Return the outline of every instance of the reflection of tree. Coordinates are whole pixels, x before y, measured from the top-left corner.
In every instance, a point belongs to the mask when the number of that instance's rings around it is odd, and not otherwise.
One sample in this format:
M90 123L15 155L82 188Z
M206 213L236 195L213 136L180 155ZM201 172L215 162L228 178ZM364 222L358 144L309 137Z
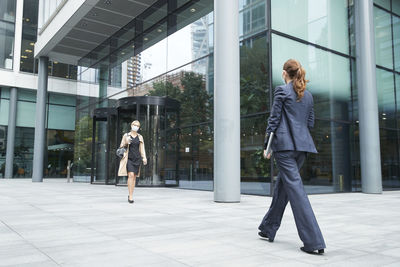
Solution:
M265 111L269 105L267 91L268 86L267 55L267 49L265 37L253 40L248 44L241 46L240 51L241 55L240 70L241 74L240 85L241 90L240 94L241 102L241 114L249 114L257 112Z
M169 82L159 82L153 83L153 89L149 91L149 95L154 96L166 96L178 100L181 104L180 115L183 126L184 125L203 122L210 120L211 111L210 102L210 97L205 89L205 81L203 75L192 72L184 72L180 82L182 86L183 90Z
M76 174L86 174L91 166L91 161L92 157L91 153L92 149L91 150L92 144L92 138L93 120L89 116L85 116L80 118L76 125L75 136L74 160L74 166L76 169Z

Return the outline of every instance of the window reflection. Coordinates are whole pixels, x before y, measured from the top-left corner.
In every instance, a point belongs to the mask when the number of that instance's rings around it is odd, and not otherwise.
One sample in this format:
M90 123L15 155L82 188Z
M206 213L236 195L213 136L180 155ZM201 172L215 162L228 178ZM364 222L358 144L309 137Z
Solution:
M272 18L272 28L279 31L328 48L347 54L349 54L348 19L347 0L271 0Z

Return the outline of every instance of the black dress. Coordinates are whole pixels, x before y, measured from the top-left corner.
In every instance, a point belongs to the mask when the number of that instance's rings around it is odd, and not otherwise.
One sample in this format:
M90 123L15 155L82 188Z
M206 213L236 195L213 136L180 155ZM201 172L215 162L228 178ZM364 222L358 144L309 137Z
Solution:
M138 136L137 135L134 139L131 135L130 140L131 138L131 142L129 146L128 160L127 163L127 172L133 172L137 175L139 171L140 165L142 161L139 148L140 144L140 141Z

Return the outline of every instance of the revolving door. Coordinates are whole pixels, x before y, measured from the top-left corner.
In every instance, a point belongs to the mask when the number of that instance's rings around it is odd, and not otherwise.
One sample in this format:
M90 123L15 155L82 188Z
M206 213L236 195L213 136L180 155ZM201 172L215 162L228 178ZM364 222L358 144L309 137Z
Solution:
M131 122L135 120L139 120L141 125L139 132L144 138L145 147L148 165L140 167L140 177L136 178L137 186L179 186L179 166L178 162L179 144L179 102L173 99L165 97L145 96L139 97L126 97L118 100L115 108L109 108L106 115L94 117L93 122L93 140L94 148L92 154L92 183L97 183L101 182L106 184L125 185L127 182L127 177L118 177L119 160L115 154L115 150L120 144L123 134L129 132L131 128ZM96 109L94 113L98 110L105 110L103 109ZM105 127L100 131L99 128Z

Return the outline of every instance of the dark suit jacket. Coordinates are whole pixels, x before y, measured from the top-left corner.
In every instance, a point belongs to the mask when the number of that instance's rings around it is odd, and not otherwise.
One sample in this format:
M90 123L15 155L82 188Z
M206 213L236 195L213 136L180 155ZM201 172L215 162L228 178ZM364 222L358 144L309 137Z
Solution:
M302 151L314 153L317 153L314 143L309 131L314 125L314 119L313 98L311 93L307 90L305 91L302 99L297 102L297 95L293 88L291 81L289 84L279 86L275 88L273 105L268 122L267 133L275 132L271 147L273 151Z

